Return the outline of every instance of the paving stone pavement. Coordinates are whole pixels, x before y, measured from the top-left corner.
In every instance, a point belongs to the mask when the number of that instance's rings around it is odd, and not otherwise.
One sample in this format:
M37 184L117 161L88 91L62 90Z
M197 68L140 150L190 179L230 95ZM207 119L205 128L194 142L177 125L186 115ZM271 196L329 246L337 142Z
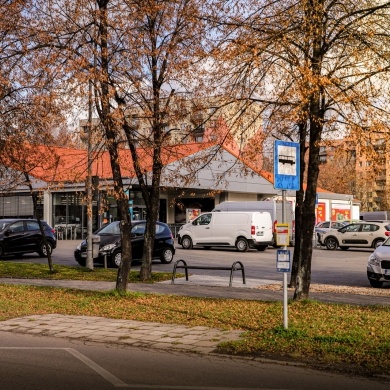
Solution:
M219 343L226 341L239 340L242 331L227 331L201 326L191 327L182 325L135 321L131 320L109 319L101 317L76 316L70 315L48 314L50 315L35 315L11 319L0 322L0 331L6 331L16 333L24 333L36 335L75 339L81 339L94 342L112 343L140 347L188 351L206 354L213 352Z

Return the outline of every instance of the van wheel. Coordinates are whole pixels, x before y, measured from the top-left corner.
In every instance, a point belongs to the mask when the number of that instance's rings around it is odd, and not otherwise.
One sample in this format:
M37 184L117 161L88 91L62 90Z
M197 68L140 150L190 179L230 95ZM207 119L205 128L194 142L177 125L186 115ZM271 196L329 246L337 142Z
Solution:
M259 251L265 251L267 247L266 245L261 245L263 246L258 246L255 248Z
M185 249L192 249L193 243L192 244L192 239L188 236L183 236L181 244L184 250Z
M235 245L237 250L240 252L244 252L248 251L248 243L246 239L242 237L238 238Z

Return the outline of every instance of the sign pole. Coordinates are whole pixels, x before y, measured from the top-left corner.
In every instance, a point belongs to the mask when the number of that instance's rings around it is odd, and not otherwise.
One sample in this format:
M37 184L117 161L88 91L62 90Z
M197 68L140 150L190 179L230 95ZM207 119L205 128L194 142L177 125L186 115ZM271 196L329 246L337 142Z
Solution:
M285 270L283 273L283 308L284 328L288 330L288 301L287 280L287 273ZM286 190L282 190L282 223L285 224L286 222ZM287 252L287 245L284 245L283 249Z
M299 190L300 186L300 144L298 143L283 141L274 141L274 188L277 189L282 190L282 223L279 230L284 232L282 227L286 225L286 190ZM284 241L279 243L279 245L283 245L283 250L277 250L277 271L283 272L283 306L284 328L288 329L288 303L287 280L287 272L290 272L290 252L287 248L289 243L288 224L287 225L287 237L283 237Z

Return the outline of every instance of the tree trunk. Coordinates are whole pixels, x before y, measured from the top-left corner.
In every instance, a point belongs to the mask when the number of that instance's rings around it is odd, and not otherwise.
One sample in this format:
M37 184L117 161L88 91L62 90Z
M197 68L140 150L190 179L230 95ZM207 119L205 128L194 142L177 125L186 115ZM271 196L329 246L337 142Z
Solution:
M304 197L303 183L305 168L305 164L306 144L305 146L307 126L305 122L305 124L299 124L300 146L300 189L296 193L295 220L295 229L294 250L292 266L289 287L294 288L297 286L297 277L301 262L302 234L302 213Z
M153 248L155 237L155 228L158 217L159 209L160 185L162 168L161 155L161 148L157 145L161 145L161 131L159 123L157 126L156 137L158 141L154 149L153 158L153 170L152 187L148 193L147 203L145 200L147 207L147 222L145 236L141 269L140 270L140 277L141 281L146 281L151 279L151 268L153 256Z
M301 234L301 253L294 296L294 300L308 299L311 280L311 264L313 245L313 233L315 222L315 211L316 191L319 168L319 149L318 142L314 142L310 141L308 175L312 178L307 184L307 188L305 194L302 211ZM320 131L316 132L312 130L309 138L318 138ZM317 127L316 123L313 127Z
M48 261L49 270L53 273L54 271L51 252L49 249L48 243L45 234L43 226L38 213L37 200L37 194L33 190L29 176L28 172L24 172L24 175L26 179L27 184L29 188L33 203L33 211L38 223L41 234L46 250Z
M108 0L97 1L99 8L99 26L100 48L101 77L100 82L101 86L100 97L100 107L97 105L99 116L105 131L106 138L113 178L114 190L118 208L118 215L120 220L122 247L122 260L117 273L116 289L124 292L127 288L128 278L131 266L132 255L131 238L131 222L130 213L128 205L128 199L125 193L121 173L119 158L119 146L117 140L117 122L112 118L111 111L110 100L112 95L110 94L109 73L108 38L108 23L107 8Z
M311 265L313 246L313 234L315 223L315 209L317 189L317 184L319 172L319 146L321 139L324 122L324 104L325 106L324 92L321 81L321 73L323 54L322 40L324 9L324 0L318 0L313 3L307 3L306 15L308 32L313 36L312 43L312 53L310 66L311 76L311 92L308 97L309 135L309 157L307 175L308 178L302 212L300 264L298 271L294 299L299 300L308 298L311 280Z

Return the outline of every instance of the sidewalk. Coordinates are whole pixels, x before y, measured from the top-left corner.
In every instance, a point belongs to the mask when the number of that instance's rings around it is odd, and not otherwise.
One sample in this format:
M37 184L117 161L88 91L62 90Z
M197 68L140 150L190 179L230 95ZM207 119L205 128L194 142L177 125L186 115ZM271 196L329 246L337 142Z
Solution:
M151 284L133 283L128 283L128 291L198 297L209 298L232 299L258 300L265 301L283 301L283 292L282 287L276 291L263 288L269 284L275 285L277 282L265 279L246 279L246 284L243 284L241 278L234 279L232 287L229 287L229 277L209 277L202 275L191 275L188 282L184 278L176 279L173 285L168 281ZM377 289L367 289L372 291L373 295L368 295L348 293L322 292L310 292L310 299L326 303L341 303L355 305L379 305L390 306L390 295L374 295ZM115 282L104 282L65 280L23 279L0 278L0 283L9 284L22 284L40 286L48 286L95 291L107 291L115 289ZM293 298L293 291L289 288L288 295L289 300Z

